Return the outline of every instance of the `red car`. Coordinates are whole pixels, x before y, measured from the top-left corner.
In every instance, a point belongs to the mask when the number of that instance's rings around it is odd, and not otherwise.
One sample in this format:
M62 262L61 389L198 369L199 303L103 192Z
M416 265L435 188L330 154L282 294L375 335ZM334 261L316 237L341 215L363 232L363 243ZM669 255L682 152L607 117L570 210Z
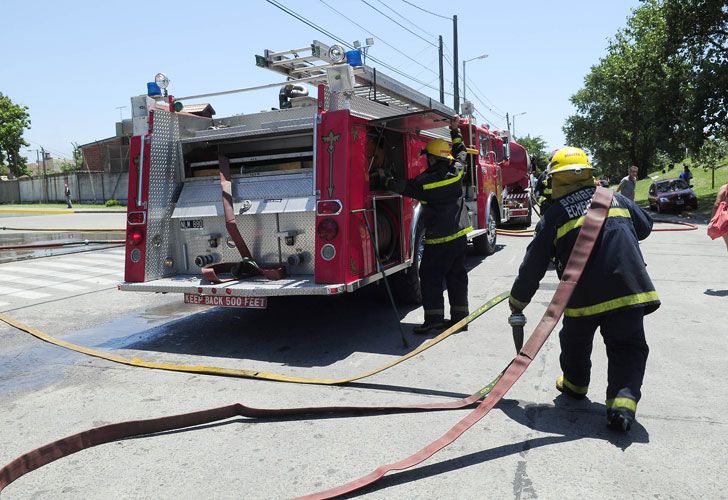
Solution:
M698 205L697 197L690 187L687 182L681 179L668 179L654 182L650 187L648 193L648 200L650 208L657 211L659 213L670 210L680 211L686 208L697 209Z

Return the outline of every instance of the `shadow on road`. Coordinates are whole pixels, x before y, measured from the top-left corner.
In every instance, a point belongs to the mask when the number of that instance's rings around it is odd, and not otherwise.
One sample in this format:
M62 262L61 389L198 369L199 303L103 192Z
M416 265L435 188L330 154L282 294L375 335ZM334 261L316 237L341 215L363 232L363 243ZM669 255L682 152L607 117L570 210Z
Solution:
M724 297L728 296L728 290L720 290L708 289L703 293L706 295L713 296Z
M282 297L271 299L267 310L213 308L104 343L101 347L204 356L258 360L300 367L327 366L358 352L401 355L425 341L430 337L410 335L406 324L405 329L411 347L405 350L389 303L375 285L351 294L329 297ZM414 308L398 304L400 319Z
M632 443L649 443L649 433L638 421L627 434L610 430L606 426L606 410L604 405L585 400L577 402L571 401L561 395L554 399L554 405L540 404L528 404L521 406L517 400L504 399L496 407L504 412L508 417L530 429L557 435L540 437L484 450L388 476L371 486L357 493L371 492L468 467L512 455L520 454L536 448L579 440L585 438L604 440L625 451ZM469 432L478 432L477 427Z

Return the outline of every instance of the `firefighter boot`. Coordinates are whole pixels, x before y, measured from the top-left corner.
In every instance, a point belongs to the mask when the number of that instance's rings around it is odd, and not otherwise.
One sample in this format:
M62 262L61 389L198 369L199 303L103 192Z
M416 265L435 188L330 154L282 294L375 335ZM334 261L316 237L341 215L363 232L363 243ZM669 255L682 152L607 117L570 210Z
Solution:
M448 327L451 327L469 315L469 311L467 306L452 306L450 311L451 315L451 319L448 323ZM467 323L456 331L464 331L468 331L468 325Z
M616 397L606 401L607 411L607 425L612 429L624 432L628 432L635 420L637 402L628 387L620 390Z
M415 326L413 329L413 334L421 334L436 333L438 334L445 330L449 325L444 319L426 319L422 325Z
M580 400L585 398L588 390L588 386L586 387L582 386L578 386L572 383L565 378L563 374L556 379L556 389L560 392L574 399Z

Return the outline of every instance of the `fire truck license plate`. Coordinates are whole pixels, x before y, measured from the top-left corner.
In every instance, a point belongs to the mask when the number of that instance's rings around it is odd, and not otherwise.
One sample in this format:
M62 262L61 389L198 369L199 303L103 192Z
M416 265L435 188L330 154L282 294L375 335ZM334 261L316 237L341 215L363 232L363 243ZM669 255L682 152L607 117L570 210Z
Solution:
M191 304L198 304L222 307L267 309L267 297L254 297L226 296L206 296L184 293L184 303Z
M200 229L204 228L204 224L202 219L191 219L189 220L180 220L180 229Z

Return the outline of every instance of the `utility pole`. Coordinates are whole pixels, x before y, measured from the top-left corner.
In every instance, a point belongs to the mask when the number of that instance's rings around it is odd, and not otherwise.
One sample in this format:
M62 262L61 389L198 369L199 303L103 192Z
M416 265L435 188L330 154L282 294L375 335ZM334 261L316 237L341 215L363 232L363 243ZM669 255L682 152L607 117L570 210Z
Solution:
M47 183L46 160L46 153L43 147L41 146L42 159L43 169L43 182L44 198L44 202L48 203L48 187Z
M441 34L439 37L439 82L440 102L444 104L444 78L443 57L444 59L443 50L443 40Z
M516 134L516 117L519 116L525 115L527 112L521 112L513 115L513 128L512 132L514 140L515 140Z
M458 70L458 36L457 19L457 15L453 15L453 66L454 76L453 80L454 92L454 109L457 113L460 110L458 81L459 83Z
M510 133L511 131L511 126L510 122L509 113L506 113L507 127L508 132Z

